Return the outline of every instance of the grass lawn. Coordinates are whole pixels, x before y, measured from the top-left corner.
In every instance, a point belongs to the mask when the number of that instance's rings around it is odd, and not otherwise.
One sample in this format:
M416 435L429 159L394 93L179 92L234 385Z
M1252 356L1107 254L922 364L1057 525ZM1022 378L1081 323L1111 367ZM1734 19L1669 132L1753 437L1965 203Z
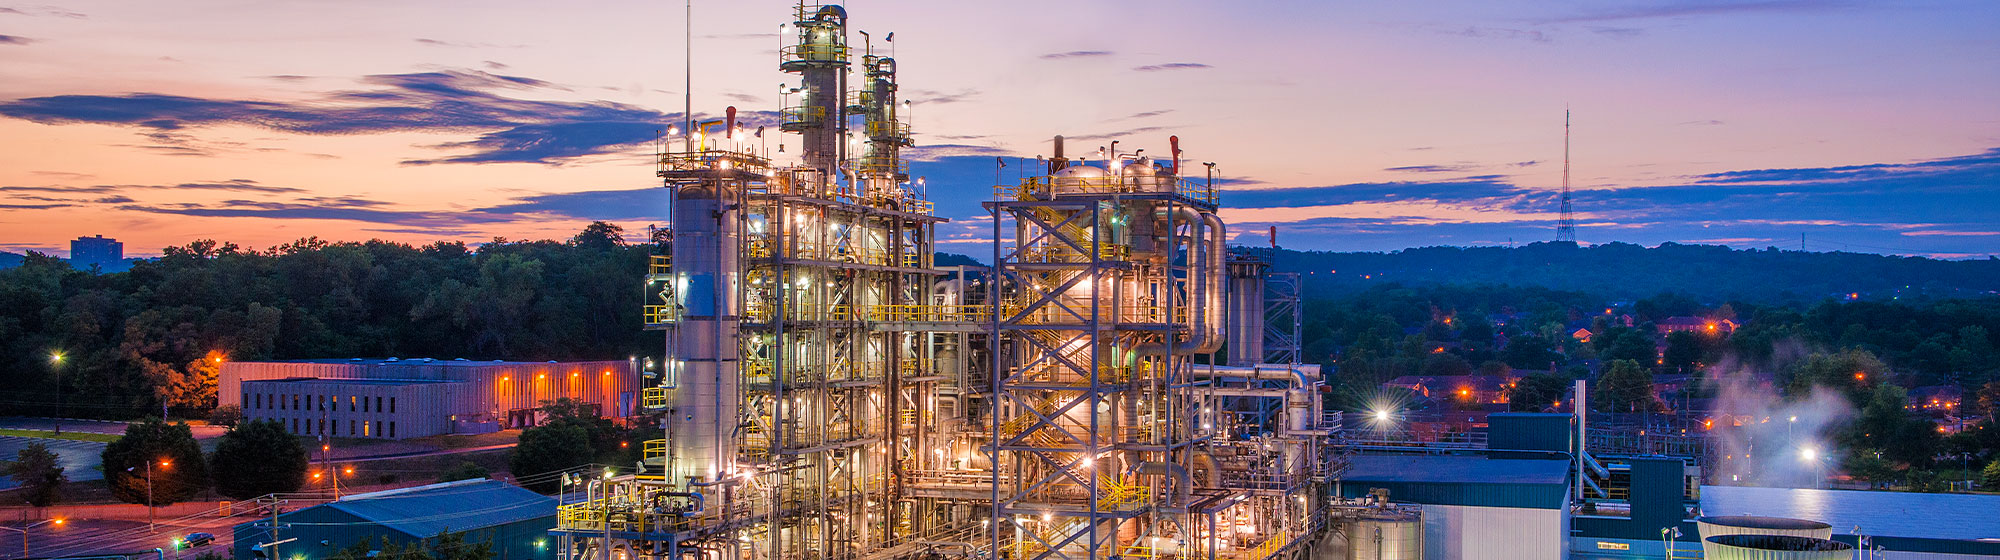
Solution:
M121 435L80 432L67 432L59 434L52 431L12 429L0 429L0 436L6 436L51 439L60 439L108 443L119 439Z

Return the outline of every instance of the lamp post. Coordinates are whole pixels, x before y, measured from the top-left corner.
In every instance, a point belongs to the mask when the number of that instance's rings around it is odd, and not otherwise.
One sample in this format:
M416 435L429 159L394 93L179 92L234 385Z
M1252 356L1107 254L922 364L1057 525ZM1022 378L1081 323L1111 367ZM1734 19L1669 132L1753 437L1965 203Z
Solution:
M55 376L55 381L58 400L55 417L54 434L61 435L61 423L63 403L63 399L62 386L60 374L62 362L64 358L63 353L59 352L52 352L50 356L51 368Z
M1678 526L1673 527L1663 527L1661 531L1666 560L1674 560L1675 556L1674 544L1677 538L1681 536L1681 532Z
M29 536L27 530L41 525L53 523L59 526L65 523L65 519L57 518L55 519L45 520L18 528L6 527L0 527L0 529L17 532L21 534L22 544L22 558L28 558L30 553L29 544Z
M153 466L154 462L148 461L145 465L145 474L147 482L147 501L149 525L149 531L156 532L155 517L155 513L156 507L154 503L153 492ZM171 466L171 461L165 460L158 461L160 467L164 469ZM128 467L126 470L130 472L134 471L136 467Z

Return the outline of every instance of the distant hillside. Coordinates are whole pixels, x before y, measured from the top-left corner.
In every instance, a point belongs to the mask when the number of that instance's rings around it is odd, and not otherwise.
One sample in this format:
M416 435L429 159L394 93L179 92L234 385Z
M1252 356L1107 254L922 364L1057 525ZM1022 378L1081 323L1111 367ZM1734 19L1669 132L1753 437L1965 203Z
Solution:
M2000 260L1947 261L1923 258L1835 252L1826 253L1774 250L1734 250L1723 246L1664 244L1654 249L1621 242L1579 248L1575 244L1546 242L1517 247L1423 247L1387 253L1347 253L1281 250L1274 269L1303 273L1309 291L1334 290L1351 292L1387 282L1407 284L1501 284L1581 291L1613 298L1637 299L1672 290L1707 301L1738 300L1763 303L1808 302L1856 293L1860 299L1972 297L2000 294Z
M25 255L0 251L0 268L8 268L18 266L24 258Z

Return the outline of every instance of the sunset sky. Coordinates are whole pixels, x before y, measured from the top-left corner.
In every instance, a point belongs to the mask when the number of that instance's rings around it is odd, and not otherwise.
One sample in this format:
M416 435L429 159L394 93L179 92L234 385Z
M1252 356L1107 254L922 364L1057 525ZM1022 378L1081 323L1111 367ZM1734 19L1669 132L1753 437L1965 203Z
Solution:
M1699 243L1811 249L1971 258L2000 254L2000 2L1763 0L1353 2L1324 0L991 3L863 0L847 4L853 29L895 38L904 97L913 101L916 165L948 223L939 233L945 252L982 253L996 157L1034 159L1058 133L1087 151L1110 142L1160 155L1178 134L1189 162L1218 161L1228 219L1240 243L1258 243L1272 224L1286 248L1371 251L1433 245L1493 245L1553 239L1563 154L1563 110L1573 110L1575 204L1580 242ZM97 233L123 240L130 256L207 237L260 249L302 238L406 241L566 238L591 220L611 220L636 236L662 220L664 198L649 160L656 131L682 118L684 11L681 2L378 1L231 1L0 3L0 250L67 254L67 239ZM734 105L760 125L779 107L776 50L788 1L695 1L693 97L698 116Z

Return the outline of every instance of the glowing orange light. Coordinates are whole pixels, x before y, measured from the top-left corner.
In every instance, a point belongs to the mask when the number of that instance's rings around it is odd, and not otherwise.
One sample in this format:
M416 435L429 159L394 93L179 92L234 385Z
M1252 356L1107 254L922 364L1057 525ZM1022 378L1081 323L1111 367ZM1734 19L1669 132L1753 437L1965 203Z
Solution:
M1864 380L1865 376L1863 372L1856 372L1853 377L1857 380Z
M508 381L510 381L511 377L509 376L503 376L502 380L503 382Z
M538 374L536 379L544 379L546 378L546 374Z
M608 370L607 370L603 372L604 377L605 376L609 376L613 373L612 372Z
M322 473L318 472L314 472L311 477L315 480L321 479L320 478L322 477Z
M163 468L171 467L172 462L164 460L160 462L159 466Z
M629 446L629 442L620 441L620 447L623 448L628 448Z
M53 524L60 525L66 523L66 519L58 518L53 520Z
M344 474L352 475L354 472L354 468L350 466L344 469Z

